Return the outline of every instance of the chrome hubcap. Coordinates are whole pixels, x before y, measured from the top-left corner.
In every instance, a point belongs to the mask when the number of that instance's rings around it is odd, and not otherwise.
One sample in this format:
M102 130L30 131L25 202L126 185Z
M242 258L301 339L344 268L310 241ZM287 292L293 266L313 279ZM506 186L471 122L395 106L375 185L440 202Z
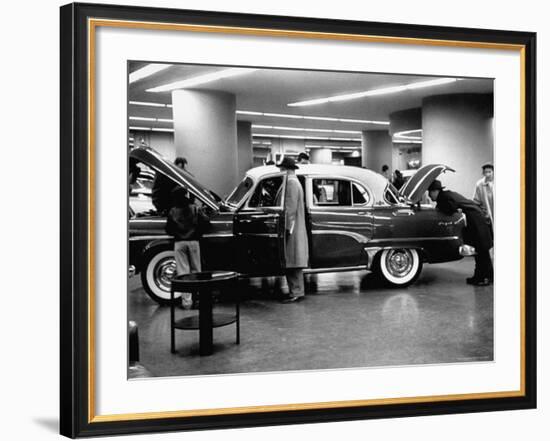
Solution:
M171 257L167 257L160 260L155 267L154 274L154 281L158 288L166 292L170 292L172 278L176 275L176 268L175 259Z
M413 266L413 256L411 250L401 249L390 250L386 258L387 268L390 274L395 277L403 277L407 276L410 272Z

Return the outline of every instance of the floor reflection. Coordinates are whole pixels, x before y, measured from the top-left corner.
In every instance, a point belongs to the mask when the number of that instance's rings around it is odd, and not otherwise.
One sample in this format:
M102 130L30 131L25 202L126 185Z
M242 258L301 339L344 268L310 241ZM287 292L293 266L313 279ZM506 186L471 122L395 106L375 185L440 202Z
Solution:
M241 284L241 345L234 345L234 327L220 328L214 331L215 352L211 357L198 356L198 332L177 332L178 353L174 355L169 352L169 308L159 306L147 297L137 277L131 278L129 288L129 319L137 321L139 328L141 361L155 376L186 375L378 366L493 360L493 286L480 288L467 285L464 280L472 271L473 261L465 259L448 264L426 266L417 282L408 288L394 290L386 288L374 276L363 271L306 275L306 301L295 304L281 304L277 301L287 289L284 277L255 278ZM220 295L216 309L231 308ZM178 316L195 313L178 309Z

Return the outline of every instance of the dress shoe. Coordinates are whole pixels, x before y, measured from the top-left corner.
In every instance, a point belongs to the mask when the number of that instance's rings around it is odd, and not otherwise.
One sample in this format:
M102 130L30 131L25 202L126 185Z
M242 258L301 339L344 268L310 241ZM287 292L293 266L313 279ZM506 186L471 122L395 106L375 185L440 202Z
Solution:
M287 304L285 303L291 303L298 302L300 299L300 297L294 296L286 296L281 299L281 303Z
M476 286L487 286L491 284L491 282L489 278L481 278L483 279L479 279L473 284Z
M466 279L466 283L468 284L475 285L480 279L478 277L474 276Z

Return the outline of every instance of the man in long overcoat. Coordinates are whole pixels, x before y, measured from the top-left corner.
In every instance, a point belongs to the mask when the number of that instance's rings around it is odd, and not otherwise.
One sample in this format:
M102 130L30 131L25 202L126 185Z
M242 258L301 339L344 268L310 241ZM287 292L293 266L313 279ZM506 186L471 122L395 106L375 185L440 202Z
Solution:
M308 265L309 254L307 233L305 220L304 199L304 195L302 187L294 171L298 168L293 159L285 156L278 167L287 172L286 188L284 204L285 216L285 272L289 290L288 296L284 297L282 301L285 303L300 301L305 297L303 271Z
M476 250L475 263L475 271L473 277L467 278L467 283L479 286L485 286L493 283L493 268L489 250L493 247L493 242L490 227L480 206L477 202L468 199L456 192L445 190L440 181L436 179L428 189L430 199L438 204L436 208L446 214L450 215L460 210L465 214L467 226L464 231L464 242L469 245L473 246Z

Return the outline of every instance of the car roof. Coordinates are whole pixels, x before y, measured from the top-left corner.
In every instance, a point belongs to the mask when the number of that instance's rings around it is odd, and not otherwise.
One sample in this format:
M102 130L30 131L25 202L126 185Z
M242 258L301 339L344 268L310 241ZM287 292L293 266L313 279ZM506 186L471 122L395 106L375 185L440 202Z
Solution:
M304 175L313 176L317 175L338 178L336 177L350 178L362 182L369 187L374 194L377 200L383 200L383 194L388 184L388 180L380 174L368 169L354 166L335 165L327 164L298 164L297 175ZM255 180L261 179L262 177L280 172L280 169L274 165L270 165L252 168L245 173Z

